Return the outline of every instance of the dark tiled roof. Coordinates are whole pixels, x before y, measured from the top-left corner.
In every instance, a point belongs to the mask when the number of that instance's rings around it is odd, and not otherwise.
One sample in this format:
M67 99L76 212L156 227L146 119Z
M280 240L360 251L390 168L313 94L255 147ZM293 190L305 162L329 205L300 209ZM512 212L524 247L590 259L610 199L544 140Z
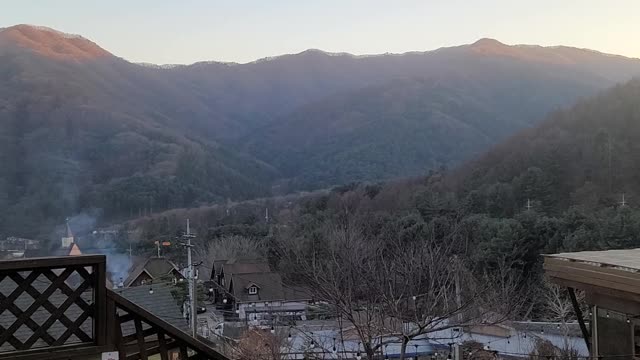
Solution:
M228 261L226 260L215 260L213 263L213 267L211 275L212 278L212 280L214 275L219 274L222 268L223 264L224 264Z
M267 273L271 271L270 267L268 263L263 261L258 262L244 262L230 263L226 263L222 265L222 272L223 270L226 276L237 274L262 273Z
M237 302L267 301L284 300L285 298L285 293L283 289L281 276L277 273L267 272L259 272L257 273L233 274L230 281L232 287L233 295ZM258 293L250 296L248 288L254 285L259 288Z
M124 282L125 286L128 286L138 278L142 272L145 272L154 279L170 274L173 271L178 271L179 273L179 268L174 263L167 259L162 257L154 257L148 259L137 266L132 270L128 278Z
M169 285L144 285L133 287L113 290L143 308L181 330L188 331L188 321L183 318L181 307L177 300L171 293L173 287ZM123 325L123 332L128 332ZM133 326L133 324L125 324L125 326ZM150 293L150 289L153 289L153 294Z

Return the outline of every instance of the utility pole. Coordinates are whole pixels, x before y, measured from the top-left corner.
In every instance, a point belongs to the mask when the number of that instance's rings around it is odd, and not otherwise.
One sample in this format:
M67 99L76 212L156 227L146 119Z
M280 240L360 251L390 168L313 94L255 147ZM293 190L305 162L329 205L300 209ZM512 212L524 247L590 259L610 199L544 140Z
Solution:
M132 246L130 240L129 241L129 251L128 249L129 257L129 268L132 268L133 263L132 262Z
M530 199L529 200L528 198L526 207L528 211L530 211L532 207Z
M608 149L608 180L609 192L613 191L612 190L613 185L612 178L612 142L611 135L612 134L608 133L607 145Z
M189 291L189 296L188 296L190 307L190 325L193 337L195 338L197 335L197 323L196 300L194 278L193 268L193 264L191 250L192 246L191 239L196 237L190 231L190 224L189 219L187 219L186 230L186 234L182 236L186 240L186 244L182 244L187 248L187 255L188 267L187 276Z
M622 194L622 199L620 203L621 207L623 207L623 208L627 206L627 203L625 197L625 193Z
M459 273L458 259L457 255L454 255L453 260L454 260L455 272L454 282L455 288L456 302L457 308L458 315L457 313L458 328L462 328L463 319L462 308L462 303L461 286L460 282Z

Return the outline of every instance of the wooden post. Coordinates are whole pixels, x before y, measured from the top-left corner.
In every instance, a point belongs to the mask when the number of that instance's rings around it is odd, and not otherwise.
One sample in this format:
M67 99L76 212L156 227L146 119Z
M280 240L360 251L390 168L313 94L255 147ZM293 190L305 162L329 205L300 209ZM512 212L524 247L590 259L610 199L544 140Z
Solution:
M94 272L93 277L95 281L93 282L94 292L95 319L94 320L94 330L96 345L102 346L107 344L107 317L106 280L106 257L103 256L101 260L94 266Z
M568 290L572 304L578 320L580 327L587 349L591 352L591 348L590 335L586 327L581 309L576 297L574 289L572 287L568 287Z

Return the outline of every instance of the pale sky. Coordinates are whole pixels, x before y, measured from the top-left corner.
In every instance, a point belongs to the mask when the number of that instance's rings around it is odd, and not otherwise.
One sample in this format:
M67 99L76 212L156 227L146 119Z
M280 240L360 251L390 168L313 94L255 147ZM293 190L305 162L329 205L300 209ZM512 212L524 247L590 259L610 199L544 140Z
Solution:
M24 23L51 27L61 31L83 35L116 55L135 62L166 63L190 63L207 60L246 62L269 56L299 52L311 48L334 52L361 54L395 53L431 50L441 47L471 43L480 38L489 37L512 44L567 45L640 58L640 0L314 0L154 0L0 0L0 27Z

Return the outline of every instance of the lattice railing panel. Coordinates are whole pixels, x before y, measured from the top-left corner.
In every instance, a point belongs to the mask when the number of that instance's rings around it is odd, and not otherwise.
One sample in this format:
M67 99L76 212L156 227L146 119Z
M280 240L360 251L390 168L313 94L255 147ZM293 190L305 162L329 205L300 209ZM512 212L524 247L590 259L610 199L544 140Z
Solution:
M94 331L96 309L94 302L97 272L85 263L60 267L36 265L29 269L3 269L3 264L15 267L15 263L0 264L0 353L23 351L47 347L88 343L96 343Z

